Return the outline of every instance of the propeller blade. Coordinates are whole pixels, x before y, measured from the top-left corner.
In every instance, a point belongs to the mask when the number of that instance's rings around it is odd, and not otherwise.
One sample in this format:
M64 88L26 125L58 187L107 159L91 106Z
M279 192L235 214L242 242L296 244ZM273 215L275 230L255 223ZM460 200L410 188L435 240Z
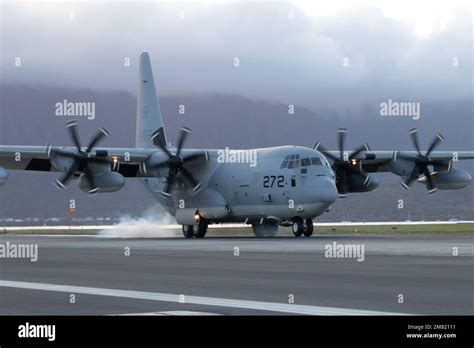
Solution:
M343 159L344 157L344 152L345 138L347 131L347 129L343 128L339 128L337 132L338 143L339 149L340 159Z
M410 176L405 179L401 184L403 188L408 189L418 177L418 171L417 167L415 167L410 174Z
M369 148L367 144L361 144L360 146L353 151L349 157L349 160L351 160L356 157L359 153L367 151L369 151Z
M170 158L174 155L166 148L166 146L160 143L158 143L159 148L169 157L167 158Z
M107 137L109 136L109 132L104 128L99 128L99 129L95 136L91 140L87 148L86 152L89 153L90 153L93 148L105 137Z
M60 188L64 189L69 181L76 171L77 170L77 166L76 163L73 163L68 170L61 178L56 180L56 186L58 186Z
M362 177L365 187L369 185L371 180L370 175L368 175L361 171L361 169L357 166L348 166L346 169L347 171L351 173L351 175L356 176Z
M345 168L348 172L350 172L355 175L364 175L359 166L355 166L351 165L348 164ZM365 177L364 178L365 180Z
M170 197L171 195L171 189L175 179L175 175L172 175L168 177L167 183L163 191L161 192L163 196Z
M424 173L425 176L427 181L427 188L431 193L435 188L431 174L428 168L426 167L423 173Z
M321 144L319 140L316 140L313 145L312 147L314 150L318 150L318 149Z
M396 158L401 158L405 160L412 161L416 161L416 157L413 157L413 155L404 154L403 152L398 152L397 150L396 154Z
M339 186L340 190L338 191L342 194L345 194L348 183L348 176L346 171L342 171L340 174L339 179Z
M429 156L434 149L442 142L444 142L444 138L440 133L436 134L429 147L427 151L426 156L429 157Z
M409 133L411 137L412 141L413 144L415 148L419 155L421 155L421 152L418 139L418 131L416 128L412 128Z
M151 166L147 166L149 165L146 166L151 169L156 169L158 170L169 166L169 160L165 160L165 161L155 164Z
M200 187L200 183L195 179L193 175L190 171L183 167L182 167L180 171L180 172L184 179L188 181L190 183L194 190L196 190L196 188Z
M69 158L74 158L75 156L75 154L58 149L56 149L48 145L48 151L47 149L48 158L51 158L52 155L56 155Z
M370 174L368 175L362 174L362 175L364 178L364 185L367 187L369 187L372 181L372 178Z
M185 163L192 162L201 162L208 161L209 159L208 153L204 151L205 152L192 154L182 158Z
M314 143L316 144L312 147L316 150L320 152L325 156L330 158L331 159L335 162L339 160L339 158L330 153L325 147L318 142L316 143L318 144Z
M81 149L80 143L77 131L77 126L78 122L76 121L71 121L67 123L67 128L75 146L79 152Z
M177 148L177 152L176 155L179 156L183 147L184 144L188 136L191 132L191 129L188 127L182 127L180 133L178 140Z
M95 193L99 191L99 187L97 186L93 175L88 165L86 164L83 172L86 179L90 188L89 193L91 194Z

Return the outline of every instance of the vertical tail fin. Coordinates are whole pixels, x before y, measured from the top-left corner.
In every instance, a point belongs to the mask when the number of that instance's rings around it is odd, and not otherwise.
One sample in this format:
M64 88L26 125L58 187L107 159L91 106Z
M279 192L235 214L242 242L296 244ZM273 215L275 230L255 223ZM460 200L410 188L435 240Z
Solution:
M137 104L136 137L136 148L149 148L160 145L166 146L167 145L163 122L159 103L157 97L151 65L149 56L147 52L143 52L140 56Z

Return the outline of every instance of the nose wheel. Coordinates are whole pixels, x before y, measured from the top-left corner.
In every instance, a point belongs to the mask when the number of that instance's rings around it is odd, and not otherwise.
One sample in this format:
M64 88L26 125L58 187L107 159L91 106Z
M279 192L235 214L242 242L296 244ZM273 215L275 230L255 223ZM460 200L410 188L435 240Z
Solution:
M298 217L297 217L293 219L292 230L293 233L295 237L299 237L302 235L309 237L313 234L314 228L313 221L310 219L303 220L302 218Z

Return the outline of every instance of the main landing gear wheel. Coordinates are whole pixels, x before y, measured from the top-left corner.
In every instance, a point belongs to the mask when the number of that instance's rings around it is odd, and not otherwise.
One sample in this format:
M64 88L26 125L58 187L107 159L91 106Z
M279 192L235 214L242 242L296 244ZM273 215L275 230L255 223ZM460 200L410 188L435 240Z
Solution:
M188 239L191 238L193 238L193 226L191 225L182 225L182 229L184 237Z
M260 224L253 224L252 227L254 234L257 238L270 237L275 237L277 234L278 230L278 226L277 224L269 223L264 223Z
M314 228L313 221L310 219L306 219L305 221L305 225L303 231L304 236L309 237L313 234Z
M303 221L302 219L298 217L299 218L294 218L292 226L292 231L295 237L299 237L303 234L304 230L304 226Z
M208 226L207 222L203 219L200 219L198 224L192 226L192 231L195 238L203 238L205 235L207 231Z
M182 225L182 229L184 237L188 239L189 238L203 238L206 234L208 226L208 222L203 219L200 219L199 223L195 225Z

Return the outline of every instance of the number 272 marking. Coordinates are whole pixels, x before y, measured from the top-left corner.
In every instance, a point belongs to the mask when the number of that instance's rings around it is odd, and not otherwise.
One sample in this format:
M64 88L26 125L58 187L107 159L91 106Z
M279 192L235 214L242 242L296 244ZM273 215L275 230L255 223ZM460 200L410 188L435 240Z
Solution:
M284 187L284 176L280 176L282 175L278 176L264 176L263 185L266 188L274 187L275 181L277 185L279 187Z

